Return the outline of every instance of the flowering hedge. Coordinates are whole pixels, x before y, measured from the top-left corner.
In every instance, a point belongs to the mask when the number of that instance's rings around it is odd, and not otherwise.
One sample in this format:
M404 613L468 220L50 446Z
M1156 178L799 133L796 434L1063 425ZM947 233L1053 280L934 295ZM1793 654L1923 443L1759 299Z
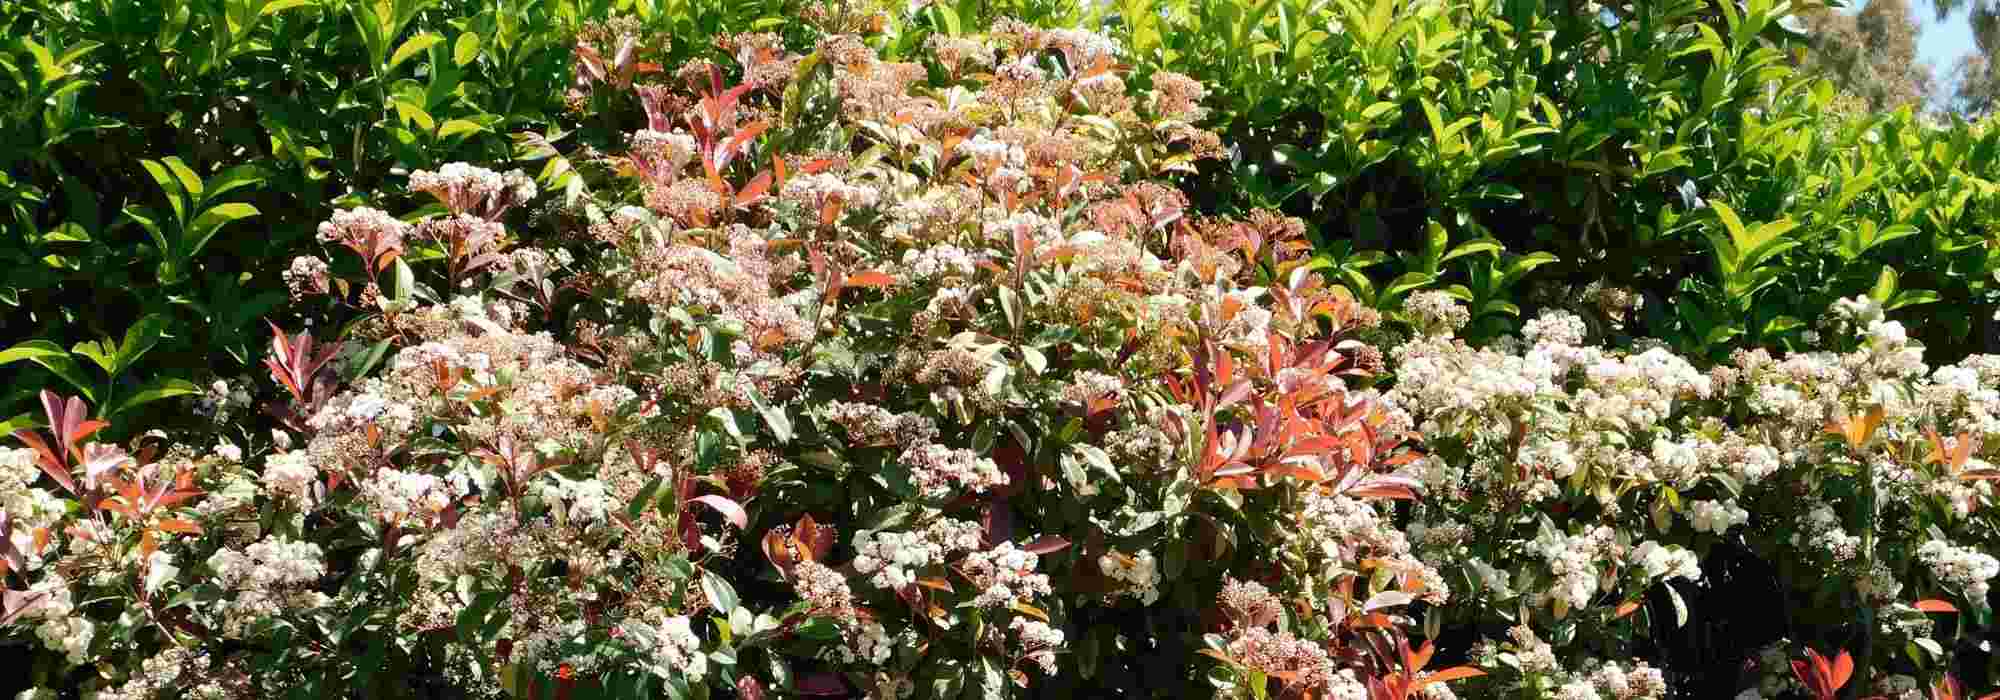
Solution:
M1989 618L1991 434L2000 432L2000 362L1985 356L1936 370L1877 306L1846 303L1826 320L1824 350L1778 358L1753 350L1706 372L1664 349L1591 345L1628 310L1611 303L1544 314L1519 337L1476 348L1452 338L1469 314L1443 293L1413 294L1403 314L1415 335L1384 353L1385 321L1318 274L1298 221L1263 211L1235 220L1195 216L1169 177L1223 151L1219 138L1198 128L1204 86L1169 72L1129 85L1105 36L1003 21L982 36L933 37L919 62L891 62L851 34L866 18L809 16L832 30L805 56L762 34L727 38L739 65L688 64L629 89L646 114L620 154L570 159L543 136L521 140L541 179L459 163L408 177L438 204L403 216L358 206L318 228L330 256L296 259L285 276L297 304L335 322L306 333L274 329L257 433L247 390L219 385L200 406L225 426L216 445L152 433L124 446L94 441L90 405L44 392L45 423L0 455L0 557L7 579L0 630L39 638L34 681L108 698L462 694L522 697L942 697L1127 692L1250 698L1667 697L1669 670L1634 657L1653 617L1685 617L1682 588L1702 579L1703 552L1727 541L1781 564L1822 614L1789 621L1800 636L1774 646L1746 694L1832 696L1841 685L1901 697L1946 687L1960 617Z

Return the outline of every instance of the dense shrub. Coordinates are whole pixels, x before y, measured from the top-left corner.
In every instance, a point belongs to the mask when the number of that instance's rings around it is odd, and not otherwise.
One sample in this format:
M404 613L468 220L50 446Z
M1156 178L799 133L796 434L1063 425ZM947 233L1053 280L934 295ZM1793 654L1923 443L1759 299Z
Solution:
M1 357L0 418L29 410L41 386L86 395L111 415L163 397L196 393L218 375L234 378L252 369L266 327L260 319L285 308L282 274L292 256L314 250L313 229L340 202L402 207L403 174L457 160L502 161L512 156L516 132L571 133L570 143L613 136L617 125L574 124L567 111L588 108L588 95L568 90L584 70L570 59L576 42L603 42L610 3L534 0L493 3L446 0L208 0L196 2L97 2L22 0L0 4L0 102L0 265L0 335L11 347ZM639 68L715 51L702 37L777 14L775 3L734 3L725 8L687 6L618 21L635 41L598 49L624 63L625 81Z
M1074 24L1103 10L1051 9L1053 28L1002 18L978 3L807 5L774 33L723 33L707 53L640 55L641 34L697 14L591 23L569 48L561 88L575 121L516 136L512 155L536 175L425 152L371 195L330 206L277 269L291 311L271 327L259 374L201 399L203 425L159 425L103 399L46 391L0 462L0 630L29 645L30 697L90 693L97 697L1075 697L1388 698L1953 697L1993 680L1983 632L1991 622L2000 358L1937 362L1894 312L1927 298L1873 276L1858 294L1801 250L1865 197L1910 204L1876 188L1789 227L1743 196L1656 214L1708 222L1726 262L1749 265L1746 314L1781 307L1799 327L1679 336L1646 310L1703 304L1697 285L1670 305L1611 276L1586 293L1528 300L1515 286L1552 258L1458 235L1511 206L1453 205L1382 230L1420 232L1400 282L1371 283L1359 256L1316 252L1310 223L1267 208L1206 217L1193 201L1233 144L1200 126L1261 88L1128 64L1162 40L1125 14L1132 46ZM1408 23L1356 54L1394 77L1473 5L1350 6L1328 46ZM1754 140L1776 180L1813 177L1795 157L1900 159L1894 119L1788 149ZM158 342L145 334L85 349L116 376ZM1977 193L1983 185L1922 164L1954 161L1945 145L1903 173ZM1691 658L1679 636L1711 616L1725 652ZM1773 8L1751 4L1754 21L1676 9L1678 21L1744 27L1776 20ZM1242 35L1279 31L1315 14L1268 3L1279 19L1242 21ZM1751 599L1717 600L1717 577L1767 583ZM1231 58L1251 73L1298 43ZM1877 227L1853 259L1887 255ZM1514 46L1461 34L1460 51Z
M1998 349L1990 329L2000 252L1992 241L1998 145L1992 128L1912 113L1854 114L1831 84L1791 68L1803 45L1793 3L1593 2L1570 0L1274 0L1270 2L1123 2L1121 31L1142 71L1171 70L1193 76L1214 88L1212 123L1238 149L1230 162L1207 166L1191 197L1207 206L1281 208L1308 221L1325 262L1376 309L1392 314L1412 290L1446 289L1472 307L1471 337L1482 341L1515 329L1544 303L1608 287L1642 295L1632 337L1655 336L1704 361L1723 361L1735 346L1804 349L1810 322L1839 298L1873 294L1945 358Z

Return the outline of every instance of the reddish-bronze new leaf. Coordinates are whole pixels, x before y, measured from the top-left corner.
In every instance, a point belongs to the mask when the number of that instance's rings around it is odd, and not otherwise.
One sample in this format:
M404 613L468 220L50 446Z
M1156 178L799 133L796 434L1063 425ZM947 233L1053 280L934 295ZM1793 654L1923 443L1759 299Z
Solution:
M1817 700L1836 700L1839 691L1849 680L1854 669L1853 660L1846 650L1840 650L1835 658L1829 659L1808 646L1806 659L1792 661L1791 665L1796 677ZM1852 440L1857 443L1865 439L1865 433L1860 440Z
M85 451L80 446L81 442L108 424L98 420L87 420L88 408L80 398L72 397L65 399L45 389L40 395L52 439L46 440L36 431L29 429L16 430L13 435L36 452L38 466L55 481L71 494L82 494L71 472L76 462L83 459Z

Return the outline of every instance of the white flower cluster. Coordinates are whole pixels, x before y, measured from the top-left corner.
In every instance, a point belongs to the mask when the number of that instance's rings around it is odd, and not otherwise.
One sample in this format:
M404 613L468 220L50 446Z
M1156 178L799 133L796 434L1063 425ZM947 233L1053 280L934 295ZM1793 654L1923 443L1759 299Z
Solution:
M396 522L413 515L436 513L447 507L454 498L450 484L433 475L419 472L407 472L387 467L376 470L374 475L360 484L361 497L371 504L376 515L385 521Z
M816 220L826 205L837 203L848 209L871 207L878 201L880 194L876 188L865 184L850 184L846 178L830 173L818 173L794 176L786 181L782 190L782 199L806 208L810 218Z
M545 500L564 503L568 519L572 522L600 523L606 520L609 513L617 508L604 482L595 478L575 480L565 478L559 474L550 473L547 480L538 480L535 487Z
M950 448L934 443L922 443L905 450L899 457L901 463L909 469L911 480L923 497L931 499L949 498L957 488L980 493L1009 483L1009 478L993 460L981 457L970 449Z
M920 250L914 249L906 250L901 261L904 274L900 276L905 282L917 282L942 277L970 277L976 271L977 259L973 254L958 246L942 244Z
M1545 561L1555 580L1542 595L1544 601L1555 605L1559 611L1585 608L1600 589L1600 565L1613 545L1614 533L1609 527L1600 526L1578 534L1549 533L1535 543L1535 550Z
M1638 661L1628 669L1613 661L1606 661L1589 675L1589 680L1607 700L1659 700L1667 695L1668 688L1661 670L1650 666L1644 661Z
M1437 335L1448 337L1464 327L1470 320L1470 312L1448 293L1440 290L1426 290L1413 293L1405 299L1403 310L1413 324L1427 335Z
M1034 553L1019 549L1012 542L1004 542L992 549L974 552L968 555L961 565L962 570L981 591L972 602L979 607L999 607L1009 605L1019 600L1052 594L1048 575L1036 573L1039 557Z
M1962 591L1966 598L1978 606L1984 606L1989 588L1989 580L2000 574L2000 561L1989 555L1972 548L1957 547L1943 540L1931 540L1918 547L1917 558L1928 566L1938 580L1946 585Z
M42 476L35 451L28 449L0 448L0 512L5 512L13 522L12 538L20 551L36 554L30 545L32 529L50 526L64 514L63 501L47 490L29 486Z
M318 432L327 433L359 432L373 426L390 436L405 434L414 428L416 419L415 407L392 399L395 390L379 380L369 380L361 383L355 392L343 393L330 400L308 420L308 425Z
M921 531L911 532L877 531L861 531L856 535L853 544L857 554L851 563L859 574L871 575L871 583L880 588L896 590L913 583L921 570L943 564L950 555L979 549L983 530L977 522L940 519Z
M1102 574L1126 586L1120 594L1139 599L1143 605L1150 606L1157 602L1161 596L1159 585L1164 578L1151 551L1141 550L1131 555L1124 555L1114 550L1099 557L1098 564Z
M1086 404L1091 400L1115 394L1124 390L1124 383L1117 376L1086 370L1077 372L1071 383L1062 388L1060 395L1062 401L1071 404Z
M219 585L234 594L221 605L225 635L239 638L248 627L261 620L291 612L301 612L325 606L331 599L309 587L326 573L322 551L317 544L280 538L261 540L241 552L226 548L217 551L206 562L215 574Z
M1524 323L1521 333L1523 340L1532 346L1577 346L1583 344L1587 331L1587 326L1581 317L1567 311L1555 310L1543 314Z
M95 636L96 626L86 615L76 614L70 583L60 575L51 574L32 588L35 593L46 593L23 618L38 620L34 630L46 649L64 653L71 664L83 664L91 659L90 648Z
M158 653L145 659L138 670L119 686L99 690L91 700L150 700L169 695L176 690L182 690L181 697L196 698L208 697L178 681L186 669L207 667L207 658L200 658L187 647L168 645Z
M271 454L265 461L265 467L259 479L266 494L275 499L286 500L302 505L310 504L314 496L313 492L318 480L318 472L312 463L309 454L302 450Z
M1709 500L1694 500L1688 504L1688 514L1693 528L1698 532L1712 533L1718 535L1725 534L1730 528L1747 523L1749 515L1748 511L1740 507L1732 500L1717 501Z
M1512 587L1512 573L1493 566L1479 557L1472 557L1466 560L1466 565L1477 577L1479 581L1486 589L1487 597L1496 601L1503 601L1512 598L1519 593Z
M1553 700L1604 700L1591 680L1586 678L1579 678L1567 682L1556 688L1552 696Z
M882 624L871 619L860 624L850 636L851 653L854 659L847 661L851 663L856 660L879 666L887 662L895 649L894 641Z
M1815 504L1808 509L1799 531L1793 534L1791 544L1796 547L1824 552L1835 562L1850 562L1858 556L1861 542L1859 537L1846 532L1839 517L1829 505L1822 502Z
M1065 642L1065 636L1062 631L1038 620L1031 620L1023 616L1015 616L1009 625L1026 654L1027 659L1035 662L1045 675L1054 675L1057 669L1056 653Z
M693 632L691 621L687 616L673 616L664 620L659 628L657 653L661 661L659 667L670 672L679 672L690 681L697 681L705 675L707 655L701 651L701 641Z
M1699 565L1699 558L1691 551L1676 545L1662 545L1653 541L1646 541L1631 550L1628 560L1639 565L1648 580L1672 577L1693 581L1699 580L1702 575Z

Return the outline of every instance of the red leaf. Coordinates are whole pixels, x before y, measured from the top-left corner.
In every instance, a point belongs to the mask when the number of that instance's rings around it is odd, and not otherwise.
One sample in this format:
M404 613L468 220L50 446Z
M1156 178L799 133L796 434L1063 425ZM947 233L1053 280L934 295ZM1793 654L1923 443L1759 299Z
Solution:
M160 520L157 527L163 531L182 534L199 535L204 531L199 524L188 520L168 518Z
M769 170L761 172L755 177L736 195L734 205L738 207L744 207L762 200L773 184L773 175Z
M1833 661L1830 671L1831 690L1837 690L1845 686L1851 676L1854 669L1854 661L1847 651L1843 649Z
M14 432L15 437L35 450L42 456L37 465L54 480L72 494L79 493L73 477L68 473L67 466L45 441L34 431L24 429Z
M1416 681L1412 689L1418 689L1428 685L1484 676L1485 672L1477 668L1469 666L1458 666L1440 670L1434 673L1427 674Z
M1947 601L1939 599L1925 599L1914 602L1913 606L1917 609L1925 612L1940 613L1955 613L1959 611L1953 604Z
M1613 619L1619 619L1630 615L1641 607L1640 603L1636 601L1628 601L1618 606L1614 612Z
M835 532L833 528L819 525L810 514L804 514L795 527L793 536L803 552L815 561L823 561L829 554L834 543Z
M858 287L885 287L894 285L896 281L895 276L879 271L869 270L852 274L846 277L843 286Z

